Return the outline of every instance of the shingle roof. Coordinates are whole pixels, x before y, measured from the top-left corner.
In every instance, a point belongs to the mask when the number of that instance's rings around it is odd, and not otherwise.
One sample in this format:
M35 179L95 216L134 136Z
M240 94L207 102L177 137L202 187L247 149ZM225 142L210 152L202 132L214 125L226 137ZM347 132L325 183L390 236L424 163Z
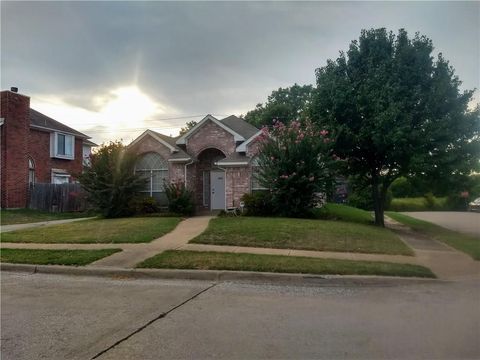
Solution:
M184 151L180 148L175 143L178 138L179 137L171 137L157 132L152 130L149 131L151 131L160 138L175 148L176 152L172 154L169 158L170 159L191 159L190 155L189 155Z
M55 120L33 109L30 109L30 125L42 127L56 131L59 131L69 133L81 138L85 138L86 139L90 137Z
M255 127L241 118L234 116L236 115L232 115L220 120L220 121L227 126L237 133L244 137L246 139L250 138L252 136L260 130Z
M250 158L244 155L242 155L237 152L235 152L224 158L218 161L217 162L218 165L221 165L227 163L249 163L250 159Z

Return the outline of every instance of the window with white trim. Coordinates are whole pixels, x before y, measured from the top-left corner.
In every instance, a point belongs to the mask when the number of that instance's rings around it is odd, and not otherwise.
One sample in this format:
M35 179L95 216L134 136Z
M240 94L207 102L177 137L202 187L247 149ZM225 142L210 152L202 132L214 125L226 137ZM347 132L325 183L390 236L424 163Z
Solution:
M262 186L259 180L260 170L261 168L259 164L258 157L254 157L256 158L253 158L251 164L252 164L251 169L251 187L252 191L259 190L265 190L268 189L263 186Z
M70 181L70 177L71 177L68 173L64 172L59 172L53 171L52 174L52 184L62 184L69 183Z
M56 132L52 133L51 140L51 157L74 160L74 154L75 136Z
M147 153L140 157L136 164L135 169L135 173L143 178L147 180L146 187L142 192L147 193L152 197L157 194L164 192L164 182L168 180L168 162L164 159L157 153L151 152Z

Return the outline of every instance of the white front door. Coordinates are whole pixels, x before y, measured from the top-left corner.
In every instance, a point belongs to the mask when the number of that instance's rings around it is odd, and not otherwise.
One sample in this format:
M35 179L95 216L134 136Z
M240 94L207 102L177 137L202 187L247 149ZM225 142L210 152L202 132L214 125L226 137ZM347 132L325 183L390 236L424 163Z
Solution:
M211 210L225 209L225 172L221 171L210 171L210 190L211 198L210 196L211 206Z

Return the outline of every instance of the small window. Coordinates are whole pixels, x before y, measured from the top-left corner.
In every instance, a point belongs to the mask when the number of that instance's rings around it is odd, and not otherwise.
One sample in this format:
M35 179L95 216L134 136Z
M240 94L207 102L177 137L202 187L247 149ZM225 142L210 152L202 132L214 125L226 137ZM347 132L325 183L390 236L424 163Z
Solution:
M256 157L252 160L252 164L251 171L252 169L251 176L251 187L252 191L261 190L265 190L268 189L261 185L260 180L259 182L260 171L260 167L259 162L257 157Z
M29 169L28 174L28 182L30 186L33 186L35 183L35 164L33 160L34 159L29 158L28 161L28 165Z
M52 157L56 157L64 159L74 159L74 152L75 136L71 135L59 133L54 133L52 137Z
M70 181L70 176L68 173L62 172L54 172L56 171L52 172L52 183L55 184L62 184L69 183Z

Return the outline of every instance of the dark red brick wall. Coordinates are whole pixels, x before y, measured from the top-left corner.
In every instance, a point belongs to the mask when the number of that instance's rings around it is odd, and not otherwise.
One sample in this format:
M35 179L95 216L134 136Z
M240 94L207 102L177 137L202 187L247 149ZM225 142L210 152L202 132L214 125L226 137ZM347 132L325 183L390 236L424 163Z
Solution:
M29 114L30 104L30 97L8 91L0 92L1 98L0 117L5 118L1 131L1 208L22 208L27 206L28 170L28 156L34 160L35 168L36 182L51 182L51 172L52 168L65 170L72 175L72 181L82 170L82 139L75 138L75 160L69 160L50 158L50 133L36 130L30 128Z
M1 193L1 208L14 208L25 207L27 198L28 165L27 154L28 145L29 119L30 98L9 91L5 91L0 94L1 100L0 117L4 118L4 123L2 127L2 132L1 157L2 163L1 184L2 188Z
M59 159L50 157L50 132L41 131L31 128L29 132L28 150L27 155L33 159L35 164L35 170L36 182L43 183L51 183L52 169L59 169L64 170L72 176L71 181L75 180L77 176L81 173L83 167L82 160L82 149L83 143L82 139L76 138L75 141L75 153L74 160Z

